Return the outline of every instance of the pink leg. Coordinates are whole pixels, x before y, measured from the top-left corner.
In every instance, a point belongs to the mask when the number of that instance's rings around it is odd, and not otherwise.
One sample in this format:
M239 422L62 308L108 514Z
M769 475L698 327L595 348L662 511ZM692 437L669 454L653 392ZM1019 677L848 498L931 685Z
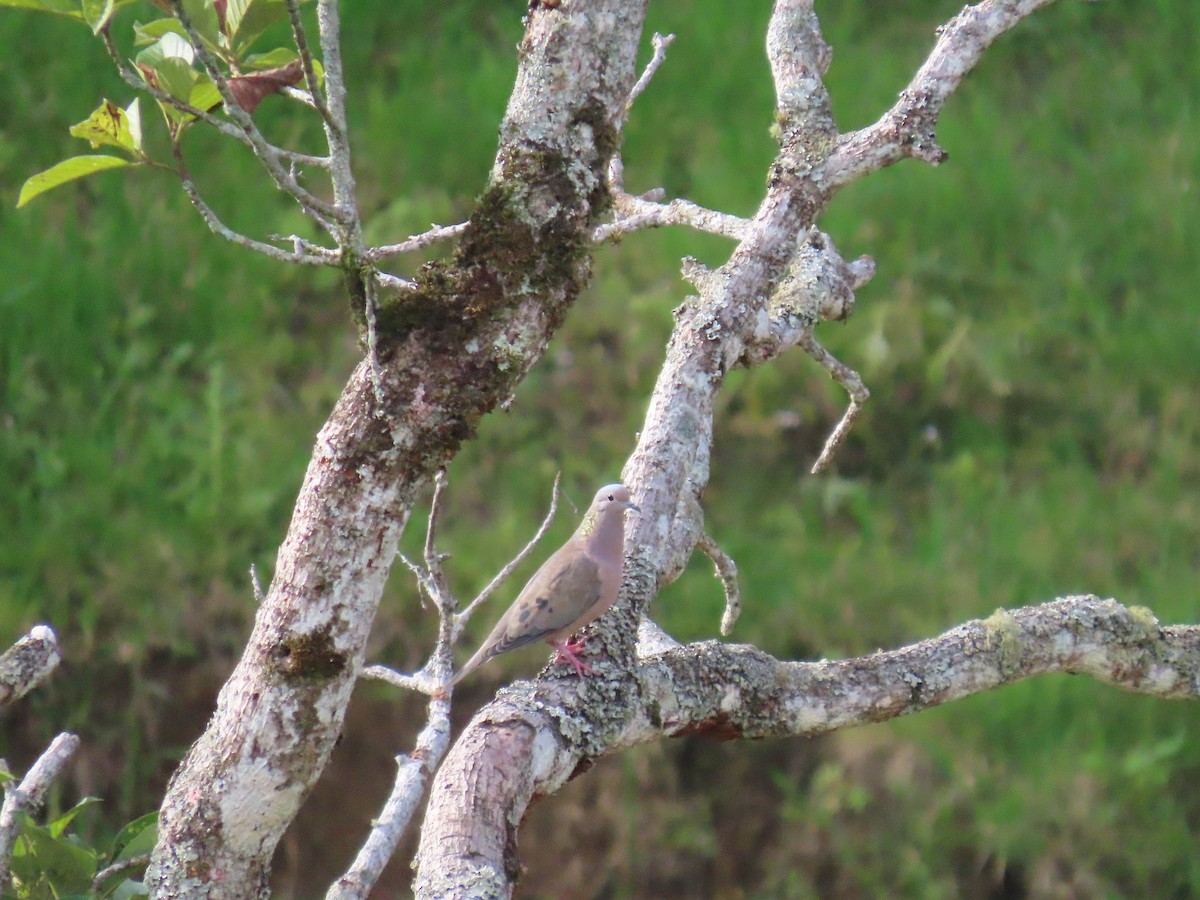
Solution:
M586 638L576 641L569 640L554 642L552 644L556 650L555 664L562 662L568 662L574 667L578 677L582 678L585 674L593 674L595 670L576 655L586 642Z

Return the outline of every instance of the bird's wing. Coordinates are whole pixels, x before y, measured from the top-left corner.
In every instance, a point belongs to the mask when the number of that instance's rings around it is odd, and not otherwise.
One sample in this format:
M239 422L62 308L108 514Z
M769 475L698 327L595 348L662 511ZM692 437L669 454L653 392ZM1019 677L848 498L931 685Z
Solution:
M492 655L520 647L569 628L586 615L587 611L599 601L601 594L601 580L597 563L580 548L568 545L552 556L530 580L503 619L504 629L497 628L491 651Z

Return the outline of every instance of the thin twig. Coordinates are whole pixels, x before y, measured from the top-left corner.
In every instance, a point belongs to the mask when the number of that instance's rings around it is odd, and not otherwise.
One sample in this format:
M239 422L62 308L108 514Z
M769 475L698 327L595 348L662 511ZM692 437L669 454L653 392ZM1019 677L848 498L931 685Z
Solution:
M291 252L254 239L233 230L223 223L212 208L204 201L195 185L183 160L180 144L176 141L172 146L172 152L177 164L175 171L187 196L212 232L233 243L282 262L302 265L325 266L335 266L339 263L337 257L326 255L313 255L307 252Z
M264 601L264 594L258 576L255 564L251 563L249 571L252 587L253 595L257 604L261 605Z
M652 38L653 54L638 80L633 87L626 102L624 113L626 119L635 102L648 86L654 75L665 60L666 50L674 41L676 36L672 34L664 35L656 32Z
M705 532L700 535L696 546L708 556L714 565L716 575L721 581L725 592L726 603L720 626L720 633L724 636L729 636L741 612L741 600L736 563L719 545L712 536Z
M434 482L434 491L427 526L426 538L423 550L423 556L428 571L432 573L440 569L440 563L447 557L437 551L435 546L436 532L439 521L442 502L448 483L446 470L443 466L436 471Z
M453 225L447 226L432 225L430 230L421 234L410 236L405 242L368 248L364 255L367 260L373 262L392 256L415 251L438 241L457 236L465 231L470 223L464 222Z
M94 878L92 882L92 890L98 893L103 887L105 882L113 876L132 869L144 867L150 862L151 854L147 852L142 854L138 854L115 862L100 871Z
M376 307L376 281L371 278L363 279L365 315L367 326L367 349L372 389L377 406L376 415L383 417L386 413L385 398L382 385L382 372L378 355Z
M819 456L810 471L814 474L823 471L830 463L834 454L846 437L869 397L869 392L858 373L838 360L818 342L810 331L799 337L798 342L805 352L827 370L831 377L845 389L850 397L850 402L844 415L827 439Z
M517 556L506 565L465 609L454 617L452 639L456 639L458 635L476 609L491 596L494 591L508 579L512 573L529 555L548 529L556 512L559 496L560 472L555 477L549 510L537 532Z
M416 283L382 271L376 270L371 270L371 276L378 286L405 292L415 291L418 287Z
M368 679L383 681L400 688L429 695L441 687L440 683L432 681L428 675L426 667L411 675L405 675L382 665L372 665L364 668L360 673L360 677Z
M303 69L311 103L318 111L328 125L337 127L323 98L313 63L313 58L308 46L297 0L287 0L286 4L294 40Z

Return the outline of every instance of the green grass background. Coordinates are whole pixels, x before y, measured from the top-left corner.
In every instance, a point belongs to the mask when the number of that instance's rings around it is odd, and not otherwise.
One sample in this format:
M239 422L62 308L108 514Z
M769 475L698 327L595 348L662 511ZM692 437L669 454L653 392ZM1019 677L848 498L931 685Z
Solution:
M951 159L938 169L909 161L844 191L821 223L845 255L872 254L879 268L849 323L823 325L819 335L873 390L868 412L828 475L806 473L846 398L799 352L767 368L733 374L720 402L707 511L711 531L739 563L746 608L735 637L785 657L859 654L932 635L967 619L1084 590L1150 607L1164 622L1200 622L1200 205L1200 39L1190 1L1057 3L997 43L947 106L938 134ZM22 181L85 146L66 132L103 98L131 100L87 28L67 21L5 9L0 18L0 362L0 640L42 620L59 629L67 659L62 672L12 714L0 745L17 762L63 727L80 730L90 750L65 791L104 795L103 830L155 806L162 777L202 726L208 694L235 661L253 613L248 565L268 579L315 434L358 355L344 297L331 274L282 267L211 236L168 176L152 172L106 173L13 209ZM1128 695L1086 680L1055 676L1021 684L899 722L836 737L802 778L777 771L768 801L786 834L771 845L744 896L971 896L982 871L1008 896L1200 896L1200 718L1194 705ZM677 305L688 289L677 273L684 254L718 264L731 249L722 239L669 230L633 236L597 253L594 282L508 412L490 417L453 467L444 536L457 589L474 592L535 529L557 470L576 505L618 472L633 444ZM361 0L343 10L356 169L370 240L384 242L466 216L485 179L513 72L523 4L476 1L446 5ZM629 124L625 152L628 184L748 215L763 193L773 96L762 48L769 4L653 3L647 27L679 36ZM840 1L816 6L835 57L827 79L841 128L865 126L893 101L958 3ZM247 153L195 131L187 152L204 193L229 222L259 237L306 227L294 207L270 188ZM656 601L657 619L680 638L714 637L723 598L701 558ZM382 610L372 655L402 668L420 664L432 626L398 571ZM273 139L318 150L316 123L277 97L255 113ZM695 855L720 856L715 824L699 814L677 841ZM609 879L605 896L639 896L649 864L632 862ZM494 664L494 680L534 670L529 654ZM193 693L202 698L172 731L161 720ZM118 17L118 39L147 8ZM629 786L625 814L637 819L637 788ZM568 506L548 542L573 527Z

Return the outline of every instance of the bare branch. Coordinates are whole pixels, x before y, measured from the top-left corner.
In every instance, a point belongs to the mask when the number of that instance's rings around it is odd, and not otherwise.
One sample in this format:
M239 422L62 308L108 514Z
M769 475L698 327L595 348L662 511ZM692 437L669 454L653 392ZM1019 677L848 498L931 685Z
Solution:
M872 126L841 136L826 166L826 184L835 189L907 157L914 157L936 165L948 158L946 151L939 146L935 136L936 126L945 102L978 62L984 52L998 37L1035 11L1054 0L985 0L973 6L967 6L953 19L939 30L938 40L929 57L900 96L899 101Z
M362 678L383 681L396 687L432 696L443 684L432 679L428 672L428 666L411 675L405 675L383 665L373 665L364 668L360 674Z
M446 226L432 225L430 230L422 234L409 236L408 240L400 243L369 248L364 252L364 258L372 263L387 257L415 251L438 241L457 236L464 232L470 223L463 222L454 225Z
M727 738L810 736L894 718L1037 675L1059 671L1086 674L1128 690L1164 698L1200 699L1200 626L1160 627L1150 611L1086 595L994 615L898 650L846 660L784 663L752 646L710 642L681 646L640 662L626 674L635 685L622 694L633 707L609 719L609 731L595 716L595 706L579 700L574 682L518 682L479 712L449 753L434 782L418 854L414 893L419 899L454 895L454 885L472 884L474 897L508 897L512 867L505 864L515 829L533 797L553 793L573 775L604 755L669 736L704 733ZM486 818L475 815L482 804L490 811Z
M415 291L417 288L417 283L377 270L372 270L372 277L378 286L405 292Z
M324 254L316 255L310 249L311 243L300 252L291 252L257 240L235 231L224 224L214 211L202 198L183 160L181 148L177 142L171 146L177 165L175 171L187 196L206 224L213 233L235 244L282 262L302 265L325 266L338 266L338 257Z
M378 351L378 340L376 310L376 296L377 284L375 278L366 278L363 283L364 293L364 310L367 327L367 354L371 372L372 389L375 397L377 408L377 414L382 415L385 407L386 401L382 386L382 371L379 360Z
M314 68L313 57L308 45L297 0L287 0L286 4L294 40L304 72L310 103L320 113L327 124L334 127L338 127L322 97L320 85Z
M490 597L493 592L505 582L512 573L529 555L544 535L552 521L556 512L559 496L559 488L561 473L557 473L553 486L550 507L539 529L527 544L492 580L468 605L465 609L454 617L453 635L455 639L477 608Z
M665 60L666 50L674 41L676 37L674 34L663 35L657 31L652 38L653 53L643 72L631 90L625 106L625 117L627 117L637 99L647 88L654 75ZM623 120L618 126L623 125Z
M435 488L431 503L423 554L426 574L434 592L433 597L443 618L451 615L457 607L457 600L450 589L442 564L450 555L437 551L435 542L445 491L448 485L447 473L444 467L438 469L434 477Z
M19 699L48 676L57 666L62 659L54 630L45 625L37 625L0 656L0 707L5 706Z
M350 152L346 119L346 89L340 43L340 20L337 0L318 0L317 12L319 32L325 75L324 89L325 101L323 114L325 131L331 162L330 171L334 195L334 203L343 214L341 221L345 229L344 238L339 242L360 259L364 251L355 195L355 181L351 167Z
M720 626L720 633L724 636L730 635L741 611L741 600L736 563L719 545L713 537L706 532L700 536L696 546L709 557L714 565L716 576L721 580L726 598L726 603Z
M346 874L333 885L327 895L327 900L349 900L367 897L396 849L425 793L429 779L436 770L448 747L450 734L449 701L444 695L438 695L429 703L428 722L418 737L413 754L397 756L398 772L391 792L367 839Z
M92 882L92 890L98 893L103 887L106 881L115 875L135 869L142 868L148 865L151 853L147 852L119 860L106 867L96 874Z
M18 786L8 782L4 787L5 799L0 811L0 892L8 886L11 875L9 866L19 824L17 814L21 811L33 814L41 807L46 792L78 748L80 743L78 736L65 732L58 735L29 770Z
M705 208L686 200L676 199L667 204L657 203L622 192L613 198L617 216L615 221L597 227L593 233L593 240L597 243L605 242L642 229L676 225L687 226L699 231L710 233L737 240L743 240L748 232L749 221L739 217Z
M863 406L869 397L869 392L858 373L838 360L818 342L810 331L800 337L799 342L805 351L809 355L829 372L830 376L846 390L850 397L850 402L845 413L827 439L821 453L810 471L814 474L823 471L830 463L834 454L845 439L861 412Z

